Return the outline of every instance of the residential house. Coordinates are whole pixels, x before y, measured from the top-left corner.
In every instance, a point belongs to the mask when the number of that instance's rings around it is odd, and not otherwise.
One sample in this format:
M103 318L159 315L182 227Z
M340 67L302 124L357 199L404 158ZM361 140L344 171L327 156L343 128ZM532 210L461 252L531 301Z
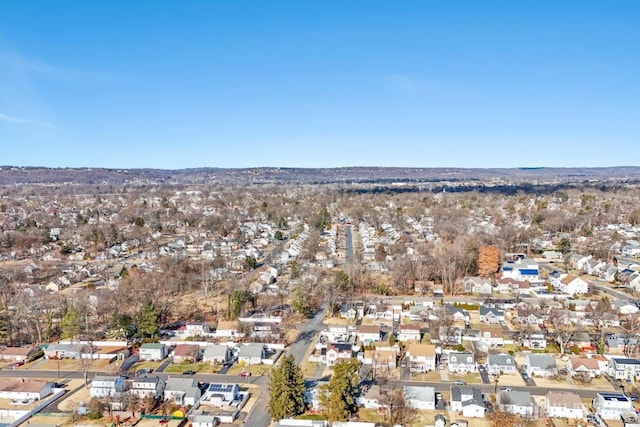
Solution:
M483 306L479 308L479 318L481 322L491 324L497 324L504 321L505 319L504 315L504 311L497 308Z
M154 376L150 377L143 376L135 378L131 383L130 392L135 395L142 399L148 396L156 397L161 396L164 389L164 381L159 377Z
M78 343L60 343L58 344L51 344L44 349L44 354L45 358L52 359L62 359L66 358L73 359L80 359L81 355L84 353L88 346L86 344Z
M601 373L599 364L597 360L593 358L583 357L572 357L567 361L566 366L567 372L573 377L588 378L592 378L599 377Z
M218 338L229 339L233 340L238 338L242 338L244 334L240 333L238 327L238 322L234 321L220 321L217 326L215 332L215 336Z
M175 348L173 354L173 363L194 363L200 359L200 354L201 350L199 345L193 344L178 344Z
M201 402L210 405L219 407L228 406L232 402L240 400L240 386L236 383L210 383L203 394Z
M347 343L331 343L327 345L326 356L328 366L333 366L340 361L349 361L353 356L353 348L351 344Z
M345 342L349 341L351 334L346 325L330 325L328 330L323 332L323 334L326 338L328 342Z
M531 353L526 356L525 361L526 371L531 377L535 376L547 378L557 376L558 372L556 361L552 356L545 354L539 354Z
M380 369L384 368L391 369L395 369L397 366L397 353L393 350L381 350L377 349L375 350L365 350L364 355L362 361L363 365L370 365L374 369Z
M164 344L160 343L143 343L139 349L139 359L145 361L158 361L162 360L166 357L168 353L167 348Z
M169 377L164 390L164 401L171 401L178 405L194 405L197 400L201 398L201 392L197 382L194 378L187 378Z
M360 325L357 330L356 333L357 340L362 343L368 344L382 340L381 339L381 333L380 326L376 325Z
M479 331L479 342L484 344L490 347L504 347L504 337L502 328L488 327L482 327Z
M587 294L588 290L588 283L580 277L570 274L568 274L561 279L559 285L561 291L566 294L573 296L579 294Z
M245 365L250 365L261 364L263 359L265 358L265 348L264 344L258 343L249 343L249 344L240 345L238 355L238 362Z
M592 405L596 413L604 420L620 420L621 415L629 412L634 413L635 409L633 403L625 394L608 392L598 392L592 401Z
M427 372L435 370L436 366L436 346L431 344L412 343L408 345L405 358L408 358L410 371L413 372Z
M457 386L451 386L451 394L450 405L452 411L461 412L464 417L475 418L483 418L485 414L485 405L481 390L475 387Z
M435 410L435 390L433 387L419 386L404 386L404 394L407 406L415 409L426 410Z
M208 324L203 322L188 322L182 327L177 331L177 335L183 338L190 337L205 337L211 335L210 329Z
M498 408L502 411L518 415L524 417L531 417L534 413L534 405L530 393L525 391L507 390L500 390L497 395L497 402Z
M526 333L521 337L522 346L526 348L533 349L545 349L547 345L546 333L541 332L534 332L530 333Z
M209 344L205 347L202 359L203 362L213 364L222 364L226 362L231 359L231 350L227 345L223 344Z
M125 390L125 381L124 377L116 376L96 376L92 381L90 391L90 397L104 398L105 397L114 397Z
M639 312L640 310L634 302L626 300L616 299L611 302L612 307L616 309L619 314L624 315L634 314Z
M501 269L502 278L510 278L518 280L529 281L530 283L539 281L539 268L537 263L533 259L527 258L512 261L508 261L502 264Z
M511 354L502 353L500 354L489 354L486 361L485 368L487 372L493 375L512 374L516 373L516 363L514 358Z
M586 410L578 394L569 392L561 392L549 391L545 396L545 404L547 416L553 418L583 419L585 416Z
M636 380L640 379L640 361L636 359L626 358L612 358L609 363L609 375L616 379L632 380Z
M595 347L591 340L589 334L585 331L578 331L573 333L569 339L567 347L576 346L582 351L587 352L591 352L595 351Z
M4 399L20 401L27 400L40 400L53 393L53 383L49 382L26 379L4 379L0 381L0 399Z
M281 419L275 423L274 427L329 427L329 422L325 420L316 420L294 419Z
M476 366L474 354L470 352L450 352L448 355L448 368L449 372L453 372L461 374L471 373L476 372Z
M38 348L36 347L26 346L28 347L0 347L0 360L4 361L17 362L26 362L38 352Z
M444 307L451 315L455 322L461 322L470 323L470 315L468 311L462 308L458 307L448 304L447 303Z
M201 414L195 413L191 417L191 423L190 423L192 427L215 427L219 425L219 420L216 415L208 414Z
M399 327L399 331L397 335L397 340L404 343L415 342L421 342L421 329L419 325L408 324L406 325L402 325Z
M492 293L493 289L491 282L491 279L478 277L465 277L462 282L463 289L465 293L470 293L484 295L489 295Z

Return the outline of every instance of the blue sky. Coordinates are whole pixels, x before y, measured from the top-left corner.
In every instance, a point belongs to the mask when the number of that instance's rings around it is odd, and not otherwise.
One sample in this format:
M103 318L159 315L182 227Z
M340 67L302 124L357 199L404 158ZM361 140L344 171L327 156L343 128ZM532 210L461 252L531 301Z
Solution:
M0 28L0 165L71 167L157 168L282 166L289 167L388 166L429 167L611 166L640 164L640 1L449 0L385 1L283 1L208 0L204 1L3 1Z

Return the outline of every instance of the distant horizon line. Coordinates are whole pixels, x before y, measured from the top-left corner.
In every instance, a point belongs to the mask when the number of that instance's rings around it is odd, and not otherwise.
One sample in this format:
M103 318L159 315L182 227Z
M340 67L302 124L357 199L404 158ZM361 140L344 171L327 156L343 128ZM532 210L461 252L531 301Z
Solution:
M168 171L212 169L223 170L262 169L305 169L309 170L316 169L447 169L470 170L530 170L553 169L611 169L634 168L640 168L640 165L593 166L524 166L502 167L475 167L453 166L358 166L354 165L348 166L332 166L328 167L318 166L313 167L305 166L241 166L235 167L205 166L183 167L178 168L146 167L142 166L138 167L91 166L58 166L8 165L0 165L0 170L7 169L40 169L63 170L85 170L89 169L108 170L164 170Z

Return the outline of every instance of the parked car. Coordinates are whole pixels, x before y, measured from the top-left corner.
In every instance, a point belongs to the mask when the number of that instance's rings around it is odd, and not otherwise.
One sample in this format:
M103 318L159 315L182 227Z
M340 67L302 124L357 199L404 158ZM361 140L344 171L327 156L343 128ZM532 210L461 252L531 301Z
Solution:
M143 369L139 369L136 373L138 376L142 375L146 375L152 373L153 371L153 369L147 368L141 368Z
M226 361L225 363L224 361L223 367L227 368L232 366L233 365L233 361Z
M196 374L195 373L195 371L191 370L187 370L182 372L182 375L188 376Z
M240 372L239 376L242 377L249 377L251 376L251 372L245 371L241 371L243 372Z
M14 363L14 367L16 367L16 368L24 365L25 363L25 361L18 361Z
M525 378L525 380L530 378L528 374L526 372L522 372L521 375L524 380Z
M461 380L457 380L453 381L454 386L455 385L462 386L466 385L466 382Z

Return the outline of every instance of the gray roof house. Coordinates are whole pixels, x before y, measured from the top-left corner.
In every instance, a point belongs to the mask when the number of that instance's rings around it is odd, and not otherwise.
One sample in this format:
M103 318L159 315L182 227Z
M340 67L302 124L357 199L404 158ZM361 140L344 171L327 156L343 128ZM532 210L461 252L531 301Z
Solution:
M263 359L265 355L264 344L260 343L251 343L249 344L241 345L239 348L238 358L238 362L243 363L248 365L255 364L261 364Z
M534 405L531 396L529 392L512 390L501 390L497 396L497 404L501 411L515 414L526 417L528 416L532 416L534 412Z
M486 363L485 367L488 373L495 375L500 374L509 374L516 373L516 363L514 357L509 354L503 353L499 354L488 354Z
M404 392L405 398L409 407L416 409L426 409L435 410L435 390L433 387L419 386L404 386Z
M164 392L164 400L168 401L172 401L179 405L194 405L197 400L201 397L201 392L195 379L191 378L169 378L167 381Z
M51 344L44 350L44 354L46 358L53 359L57 358L59 359L64 358L79 359L87 346L86 344L78 343L61 343L59 344Z
M162 394L165 385L164 381L160 378L155 376L151 377L145 377L139 377L133 380L130 388L130 392L140 398L144 398L148 396L156 397Z
M205 347L203 356L202 361L213 364L216 363L224 363L230 359L231 352L228 346L221 344L210 344Z
M557 365L555 360L552 356L545 354L528 354L525 360L526 371L530 376L547 377L552 377L557 375L558 373Z
M457 386L451 386L451 410L454 411L462 412L464 417L480 418L484 418L485 410L485 405L481 390L475 387Z

